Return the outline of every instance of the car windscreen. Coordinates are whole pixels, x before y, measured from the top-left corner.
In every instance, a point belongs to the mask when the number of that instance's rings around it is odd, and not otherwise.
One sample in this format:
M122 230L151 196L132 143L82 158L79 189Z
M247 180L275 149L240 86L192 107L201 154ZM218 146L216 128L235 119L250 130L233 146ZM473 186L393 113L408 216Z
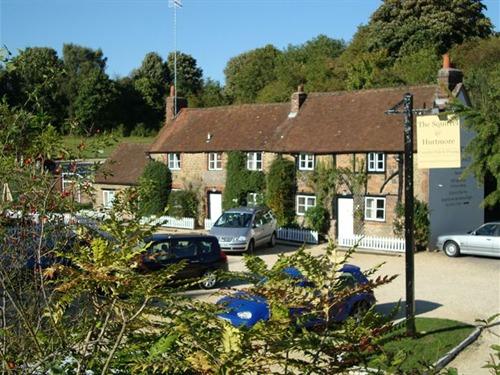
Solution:
M252 215L251 213L227 212L226 212L218 219L214 225L216 227L239 228L249 227L251 223Z

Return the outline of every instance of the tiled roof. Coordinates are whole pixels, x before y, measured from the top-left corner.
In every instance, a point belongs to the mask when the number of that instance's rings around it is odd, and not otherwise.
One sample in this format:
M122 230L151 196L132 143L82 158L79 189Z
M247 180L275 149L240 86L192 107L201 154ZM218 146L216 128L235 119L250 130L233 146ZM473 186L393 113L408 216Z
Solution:
M296 117L288 119L281 124L272 143L273 151L282 152L333 153L379 151L391 152L403 150L403 131L404 115L388 115L384 113L399 102L407 92L414 94L414 108L432 108L437 86L420 86L415 87L366 90L350 92L316 93L309 94Z
M268 149L269 140L274 137L274 133L279 124L287 117L290 106L288 102L281 104L260 104L227 106L207 108L183 108L174 122L163 127L150 149L150 152L193 152L238 150L247 151L255 151Z
M149 159L146 153L151 146L147 144L121 143L114 151L100 168L95 178L95 183L106 184L131 185L137 184L139 178L142 174L143 170Z
M392 107L402 99L405 93L409 92L414 95L414 108L432 108L437 85L404 87L347 92L315 93L308 94L296 117L289 119L290 103L276 104L260 104L193 109L183 109L173 123L164 126L149 151L154 152L201 152L237 150L246 151L259 151L325 153L380 151L390 152L403 150L403 115L386 115L385 111Z

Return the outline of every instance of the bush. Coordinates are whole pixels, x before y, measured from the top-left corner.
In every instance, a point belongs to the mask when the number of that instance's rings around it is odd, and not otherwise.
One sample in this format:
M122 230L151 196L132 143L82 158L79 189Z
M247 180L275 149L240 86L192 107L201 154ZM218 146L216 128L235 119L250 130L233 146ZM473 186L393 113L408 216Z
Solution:
M168 198L170 193L172 180L170 171L166 165L158 161L151 161L146 166L139 182L140 212L142 216L157 215L163 213L167 204Z
M276 216L279 226L288 226L295 220L295 203L294 198L296 189L295 170L295 165L293 161L284 159L280 156L278 156L271 165L267 179L266 203L268 207L270 207Z
M305 218L306 226L311 229L323 234L327 233L329 226L329 215L327 210L322 206L315 206L308 209L305 214Z
M183 217L193 218L197 218L198 214L198 198L196 192L189 190L182 190L180 191L172 191L169 196L167 209L168 215L178 218Z
M430 227L429 216L429 210L428 206L425 202L415 199L414 204L414 238L415 248L418 250L424 250L428 248L430 232L429 225ZM393 231L395 235L404 236L404 206L401 202L396 205L396 216L393 223Z

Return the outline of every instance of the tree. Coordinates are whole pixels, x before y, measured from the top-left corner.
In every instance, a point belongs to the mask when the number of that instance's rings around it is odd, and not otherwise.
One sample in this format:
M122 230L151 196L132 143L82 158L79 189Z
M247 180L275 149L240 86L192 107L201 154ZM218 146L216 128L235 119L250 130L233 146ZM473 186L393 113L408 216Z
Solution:
M197 60L190 55L178 51L177 56L177 87L178 95L188 97L198 95L202 87L203 82L202 80L203 72L201 68L197 66ZM171 82L173 82L175 69L174 62L174 54L172 51L168 57L168 66L172 78Z
M53 48L45 48L35 47L22 50L15 58L8 62L4 74L11 76L7 78L10 83L10 90L7 94L9 101L12 105L21 105L30 112L42 114L47 117L47 121L60 128L65 118L65 98L61 91L61 87L64 77L64 73L62 61L58 58L57 53Z
M63 89L67 97L68 103L68 123L75 127L68 130L73 131L79 134L88 134L104 128L111 127L109 117L107 116L109 107L115 97L115 93L113 89L113 84L105 72L106 60L101 50L93 50L89 48L71 44L65 44L63 47L63 54L64 68L67 75Z
M198 106L201 107L210 107L227 105L231 104L231 100L226 94L224 89L219 82L209 78L204 81L202 90L198 98L199 101Z
M147 122L148 128L153 129L157 129L165 114L165 98L170 80L170 72L168 66L157 53L149 52L145 57L140 67L132 72L131 79L134 87L141 96L147 107L143 113L143 121Z
M485 7L480 0L452 0L448 1L436 0L384 0L383 4L374 12L368 25L370 30L369 50L387 49L390 57L395 57L419 50L429 43L435 47L438 54L446 53L452 46L474 38L485 38L492 34L493 26L490 20L483 12Z
M255 101L260 90L277 78L274 70L277 62L277 58L280 56L281 52L271 45L267 46L249 51L232 58L228 62L224 71L226 79L226 88L229 95L233 98L236 103L250 103Z
M140 201L140 211L143 216L156 215L163 213L167 204L172 182L171 172L165 164L158 161L150 161L145 167L139 183L140 185L139 193Z

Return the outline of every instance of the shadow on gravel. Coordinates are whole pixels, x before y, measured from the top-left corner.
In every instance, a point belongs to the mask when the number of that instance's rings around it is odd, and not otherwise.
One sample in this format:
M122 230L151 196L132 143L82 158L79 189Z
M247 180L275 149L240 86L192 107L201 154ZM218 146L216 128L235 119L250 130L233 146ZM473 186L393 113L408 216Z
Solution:
M415 300L415 309L416 315L422 314L436 309L442 306L441 304L429 301L421 300ZM393 302L389 303L377 304L375 308L377 312L386 315L390 314L397 306L399 302ZM400 302L399 310L394 319L405 318L405 300Z

